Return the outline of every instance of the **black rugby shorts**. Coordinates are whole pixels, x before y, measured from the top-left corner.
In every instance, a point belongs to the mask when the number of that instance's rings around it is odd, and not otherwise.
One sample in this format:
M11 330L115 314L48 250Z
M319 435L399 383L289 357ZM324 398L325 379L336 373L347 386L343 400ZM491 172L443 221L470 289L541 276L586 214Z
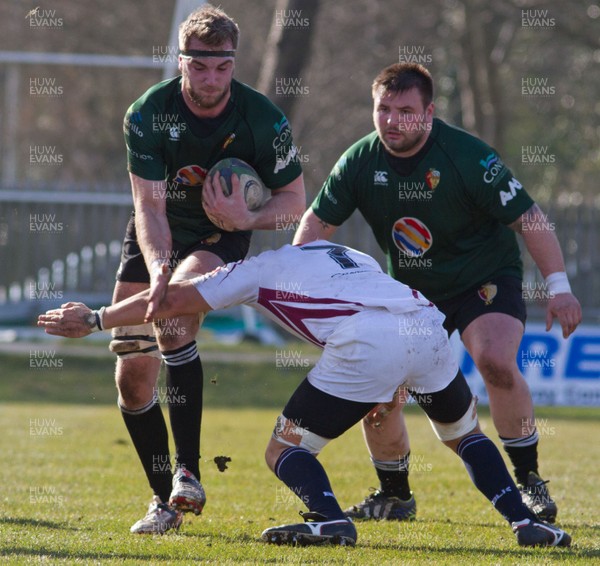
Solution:
M489 281L468 290L453 298L436 303L437 308L446 316L444 324L449 336L456 330L461 334L472 321L481 316L488 313L503 313L518 319L524 324L526 320L526 308L522 293L522 279L512 276L492 277Z
M225 264L244 259L248 252L251 238L251 232L247 231L237 232L216 232L208 237L192 244L185 246L174 240L172 244L172 251L170 255L170 267L174 270L181 261L196 251L202 250L210 252L218 256ZM117 281L136 283L150 283L150 277L143 256L138 244L135 228L135 219L133 214L128 223L122 248L121 261L116 277Z

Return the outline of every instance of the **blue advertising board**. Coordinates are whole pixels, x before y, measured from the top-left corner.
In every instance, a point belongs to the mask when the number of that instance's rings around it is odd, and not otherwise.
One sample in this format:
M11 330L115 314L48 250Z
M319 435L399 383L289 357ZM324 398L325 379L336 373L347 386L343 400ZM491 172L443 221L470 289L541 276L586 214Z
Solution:
M558 405L577 406L600 406L600 326L581 325L567 340L563 339L560 327L555 321L552 329L546 333L545 325L538 323L528 323L517 357L517 362L530 388L535 405L540 406ZM480 374L455 331L451 340L462 370L479 402L483 404L488 404L487 394Z

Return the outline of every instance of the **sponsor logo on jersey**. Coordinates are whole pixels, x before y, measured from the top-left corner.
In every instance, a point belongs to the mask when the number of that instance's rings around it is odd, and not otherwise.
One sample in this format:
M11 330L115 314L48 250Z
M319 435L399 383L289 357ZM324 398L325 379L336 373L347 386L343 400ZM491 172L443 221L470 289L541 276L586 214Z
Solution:
M284 116L283 116L280 121L275 123L273 126L277 134L278 134L286 128L289 124L288 119Z
M509 191L504 191L500 190L499 194L502 206L506 206L506 204L516 196L518 190L523 188L520 182L513 177L512 177L508 184Z
M347 161L347 157L346 156L342 156L338 161L334 167L331 174L333 176L339 181L341 181L342 177L342 169L345 165Z
M418 258L422 256L431 248L432 242L432 236L430 231L426 225L418 219L413 217L403 217L395 221L392 232L393 240L398 249L411 258Z
M142 154L132 149L128 146L128 150L131 156L137 159L143 160L144 161L149 160L153 160L152 156L148 154Z
M130 131L131 132L135 133L140 138L144 137L144 134L140 127L135 123L133 122L129 122L128 126Z
M293 143L285 155L285 157L276 157L276 164L273 173L276 174L280 171L286 168L290 163L298 154L298 149Z
M175 179L176 182L187 186L201 186L203 183L207 173L207 170L197 165L189 165L179 169L176 174Z
M389 172L385 171L376 170L374 174L374 178L373 181L374 185L380 185L387 186L388 184L388 173Z
M479 161L479 164L486 170L483 176L483 179L486 184L491 184L494 186L497 182L505 168L504 164L497 154L491 152L486 158Z
M338 202L334 195L333 195L329 186L326 186L325 189L325 195L328 199L330 201L334 204L338 205Z
M428 172L426 173L425 178L427 184L430 189L433 190L437 187L440 181L440 172L434 168L430 168Z
M491 305L494 299L497 294L497 286L489 282L480 287L478 291L478 295L480 299L484 301L486 305Z
M277 150L283 146L291 140L292 133L291 132L288 121L284 116L280 121L275 123L273 126L277 134L272 143L273 148Z

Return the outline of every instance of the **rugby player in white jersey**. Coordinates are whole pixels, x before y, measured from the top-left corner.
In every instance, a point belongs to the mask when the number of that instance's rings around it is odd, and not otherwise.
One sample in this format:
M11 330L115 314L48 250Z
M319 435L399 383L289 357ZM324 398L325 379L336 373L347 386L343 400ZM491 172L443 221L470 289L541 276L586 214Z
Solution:
M571 539L567 532L538 520L524 504L496 446L479 429L474 398L455 360L442 325L444 317L425 296L383 273L378 263L367 254L323 240L300 246L287 246L218 268L210 273L185 281L171 282L162 304L149 307L147 291L95 312L81 303L68 303L39 317L38 322L49 334L80 338L94 331L186 314L202 313L243 303L255 308L292 333L322 348L324 353L293 394L278 418L266 451L267 465L309 509L302 515L305 522L267 528L261 536L268 543L329 544L354 545L358 536L354 525L340 507L317 456L330 440L338 437L368 414L377 404L391 402L399 386L407 387L429 418L437 437L461 457L474 484L509 522L521 546L569 546Z

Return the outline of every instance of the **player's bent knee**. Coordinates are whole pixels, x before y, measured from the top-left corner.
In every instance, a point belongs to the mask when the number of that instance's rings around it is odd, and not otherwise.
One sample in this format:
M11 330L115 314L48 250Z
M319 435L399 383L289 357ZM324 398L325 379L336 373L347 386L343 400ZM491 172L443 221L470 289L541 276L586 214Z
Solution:
M467 410L459 420L452 423L443 423L429 419L432 427L438 439L444 442L455 440L464 436L472 431L477 427L478 423L476 407L477 402L477 398L474 396Z
M266 448L265 453L265 460L268 467L271 471L274 471L277 461L283 450L287 449L287 445L280 444L279 442L272 438L271 438Z
M121 359L130 359L145 356L162 359L158 347L151 322L144 325L117 327L112 330L112 339L109 345L110 351L116 354Z
M305 428L300 426L292 420L287 418L282 414L277 419L275 427L272 434L272 439L279 443L287 446L303 448L315 456L326 446L330 439L318 435Z
M116 385L119 395L119 402L125 407L130 409L139 407L149 402L155 394L156 390L156 381L158 377L158 365L141 364L141 367L132 367L128 361L127 365L121 363L116 373L115 379ZM138 361L144 361L143 358L137 358ZM152 359L147 357L148 361Z
M486 384L499 389L510 390L515 386L515 377L518 373L518 368L513 360L507 360L490 351L482 354L476 357L475 362Z

